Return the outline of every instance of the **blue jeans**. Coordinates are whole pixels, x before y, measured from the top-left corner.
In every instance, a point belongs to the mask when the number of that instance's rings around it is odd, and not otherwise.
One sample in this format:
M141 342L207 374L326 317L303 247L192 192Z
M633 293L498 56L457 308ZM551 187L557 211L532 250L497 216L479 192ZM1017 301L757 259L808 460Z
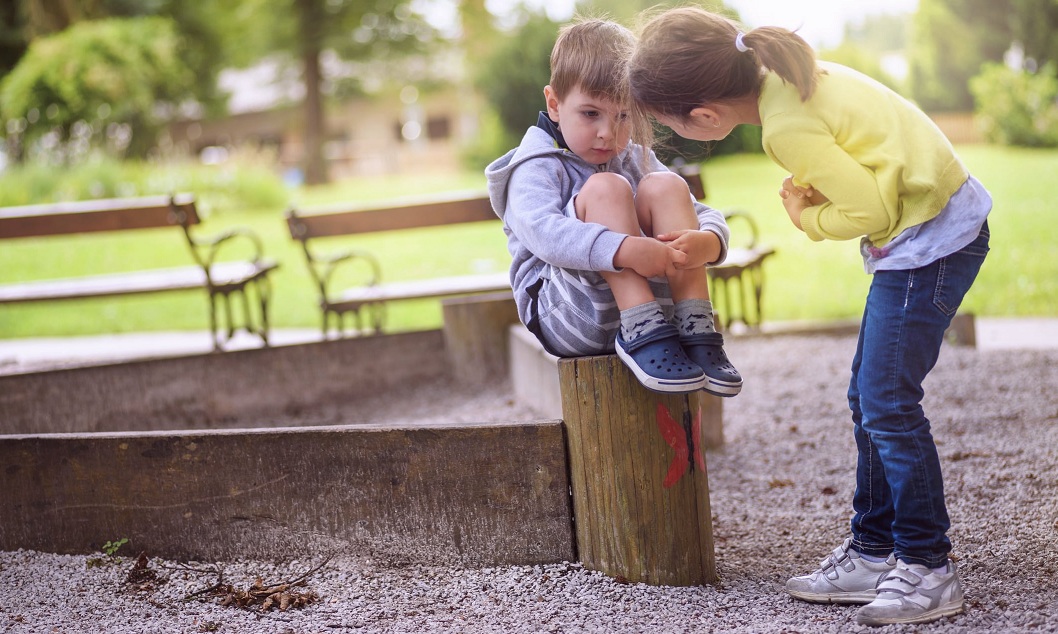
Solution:
M920 268L909 270L878 271L874 274L863 315L848 394L858 454L854 514L851 523L854 548L861 553L883 557L895 551L897 559L938 568L946 562L952 546L946 534L951 524L946 509L939 455L922 407L923 381L937 361L946 330L962 300L973 283L988 251L989 233L986 221L978 237L965 248Z

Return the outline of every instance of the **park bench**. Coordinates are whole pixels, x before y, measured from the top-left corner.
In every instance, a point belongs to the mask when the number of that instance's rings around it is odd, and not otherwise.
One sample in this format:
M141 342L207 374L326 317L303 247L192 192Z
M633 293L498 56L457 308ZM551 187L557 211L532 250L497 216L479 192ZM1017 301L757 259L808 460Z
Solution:
M258 238L246 229L232 229L209 239L200 239L192 235L191 228L201 222L192 195L179 195L97 200L0 208L0 239L30 238L175 227L182 229L195 264L187 266L24 282L0 285L0 304L122 296L138 294L203 289L209 294L210 325L214 348L219 351L238 329L246 330L268 344L268 304L270 292L268 275L278 264L262 257L262 246ZM254 251L251 258L237 261L217 261L220 249L235 240L249 241ZM244 324L236 327L236 317L231 304L234 296L241 300ZM248 291L252 287L258 303L259 323L254 318ZM224 308L226 333L219 333L218 313Z
M733 238L745 231L746 239L738 246L729 245L728 256L722 264L707 269L712 282L711 297L715 300L719 294L723 296L726 315L721 318L723 329L729 329L733 323L740 322L748 328L759 327L762 321L761 305L763 293L763 261L775 253L774 248L758 244L759 235L757 225L747 212L739 210L724 211L724 217L732 227L732 243L738 242ZM674 170L686 180L693 196L700 201L707 196L699 165L686 165ZM738 311L731 298L731 286L735 287Z
M763 261L776 252L773 247L758 245L758 229L750 214L740 210L730 210L723 213L732 231L732 241L745 230L746 239L742 246L729 246L728 255L723 264L707 269L713 283L711 293L714 301L718 294L724 297L723 303L726 313L720 320L725 331L738 321L748 328L759 327L762 321L761 307L763 292ZM732 299L731 286L735 289L738 309ZM745 229L740 228L744 223Z
M315 239L486 221L499 221L485 192L458 192L422 198L406 198L381 206L332 207L301 211L291 208L286 215L291 237L301 243L310 275L319 293L323 334L327 338L333 316L339 336L344 334L346 317L351 317L355 332L379 333L384 325L386 304L394 301L451 297L511 290L508 272L440 277L409 281L383 282L380 262L374 254L361 249L323 251ZM363 284L336 289L339 281L335 274L355 267L363 267Z

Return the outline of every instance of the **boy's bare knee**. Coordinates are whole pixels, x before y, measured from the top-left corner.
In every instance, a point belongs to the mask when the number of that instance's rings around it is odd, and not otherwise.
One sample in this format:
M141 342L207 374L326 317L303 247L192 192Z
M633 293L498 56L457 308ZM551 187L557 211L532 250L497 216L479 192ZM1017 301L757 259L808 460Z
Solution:
M586 192L592 196L627 196L631 197L632 191L631 185L627 178L620 174L609 172L600 172L590 176L580 190L580 196Z
M633 194L631 185L625 177L619 174L604 172L595 174L589 177L579 191L575 203L578 217L582 220L590 220L611 226L611 228L624 227L623 220L635 216ZM619 221L623 224L613 225L614 221Z
M676 195L683 196L689 196L689 188L684 178L675 172L667 171L651 172L644 176L638 187L637 197L650 199L652 198Z

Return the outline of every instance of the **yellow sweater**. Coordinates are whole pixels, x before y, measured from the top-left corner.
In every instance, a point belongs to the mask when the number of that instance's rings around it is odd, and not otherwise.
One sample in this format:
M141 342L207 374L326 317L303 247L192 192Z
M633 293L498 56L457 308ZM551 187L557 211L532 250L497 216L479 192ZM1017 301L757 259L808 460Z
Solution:
M771 72L765 78L759 100L764 150L775 162L793 175L796 184L811 185L831 201L805 209L800 218L805 233L813 240L844 240L866 235L875 246L882 247L902 231L934 218L969 175L945 136L930 119L913 104L873 79L840 65L822 62L818 65L826 71L809 102L801 103L798 90Z

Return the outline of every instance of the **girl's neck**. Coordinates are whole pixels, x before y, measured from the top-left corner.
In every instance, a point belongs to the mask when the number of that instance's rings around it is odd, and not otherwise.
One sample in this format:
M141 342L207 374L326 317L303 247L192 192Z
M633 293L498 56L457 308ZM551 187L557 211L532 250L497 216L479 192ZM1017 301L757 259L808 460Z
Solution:
M759 96L758 92L754 92L749 95L731 100L725 103L731 114L738 123L761 126L761 122L758 102Z

